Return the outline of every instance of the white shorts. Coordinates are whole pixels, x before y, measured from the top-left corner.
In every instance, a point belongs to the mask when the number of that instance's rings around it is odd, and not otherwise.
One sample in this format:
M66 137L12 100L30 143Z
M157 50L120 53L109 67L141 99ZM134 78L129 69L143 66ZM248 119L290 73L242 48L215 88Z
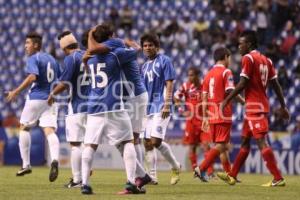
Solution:
M68 115L66 117L66 138L67 142L83 142L84 140L84 136L86 127L87 119L87 114L85 113L76 113L78 114Z
M38 121L39 121L39 126L42 127L52 127L56 129L57 127L57 115L58 109L56 103L51 106L48 105L47 100L34 100L26 99L25 105L22 112L20 119L20 123L25 126L27 127L31 127L36 126Z
M133 131L135 133L139 133L139 134L143 133L145 129L145 125L144 120L143 120L146 115L148 100L148 95L146 92L139 95L140 96L133 97L127 100L125 104L125 108L126 108L130 117Z
M106 143L107 139L110 145L117 145L124 141L133 140L133 135L131 123L129 115L126 111L118 111L120 112L115 112L103 113L95 115L87 115L87 122L85 136L84 140L84 144L101 144Z
M146 124L146 128L144 138L149 139L152 137L159 138L164 140L166 133L167 127L170 120L170 116L164 119L161 118L161 113L155 113L155 114L148 116L147 115Z

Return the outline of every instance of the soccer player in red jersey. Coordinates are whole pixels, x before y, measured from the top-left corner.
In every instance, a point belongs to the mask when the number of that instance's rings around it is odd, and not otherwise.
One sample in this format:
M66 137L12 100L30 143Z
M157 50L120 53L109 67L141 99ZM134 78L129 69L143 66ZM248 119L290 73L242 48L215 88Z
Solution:
M200 71L195 67L190 67L188 71L188 81L182 84L179 89L175 92L174 99L180 113L186 118L186 122L185 133L183 139L183 144L189 145L189 158L191 162L192 170L197 166L197 156L196 152L198 144L202 144L201 145L204 152L204 157L210 148L209 144L211 140L210 134L201 130L202 122L202 108L201 106L202 84L199 78ZM208 169L208 175L212 175L213 171L212 165ZM183 100L186 110L181 107Z
M270 84L274 90L279 100L281 107L279 111L280 115L283 119L289 119L290 116L285 103L281 87L278 82L276 73L272 61L255 49L257 48L257 44L256 33L253 31L244 31L239 38L239 50L242 56L242 71L240 75L240 81L234 90L229 94L221 105L222 109L228 105L232 99L242 91L245 90L246 110L246 115L244 122L242 136L242 142L240 150L236 158L232 169L229 174L222 173L218 174L220 178L231 185L235 184L235 179L240 169L244 163L250 151L250 141L253 136L256 139L257 143L267 167L272 175L274 176L273 180L266 184L261 185L267 187L280 186L284 186L285 182L276 164L276 160L272 150L267 144L265 136L268 134L268 124L269 102L266 93L267 84Z
M206 132L210 130L213 141L216 144L214 148L210 149L206 157L199 166L194 169L195 174L202 182L208 182L205 175L208 168L221 153L226 154L228 149L228 145L230 138L231 127L232 121L232 109L230 104L226 106L224 112L221 112L219 108L221 103L229 92L234 89L233 75L231 71L228 67L230 63L230 52L228 49L221 47L214 52L214 58L216 63L213 67L208 73L205 77L203 83L203 89L202 110L203 116L202 129ZM230 170L230 165L227 159L227 163L222 165L229 165L228 170ZM239 101L243 101L239 95Z

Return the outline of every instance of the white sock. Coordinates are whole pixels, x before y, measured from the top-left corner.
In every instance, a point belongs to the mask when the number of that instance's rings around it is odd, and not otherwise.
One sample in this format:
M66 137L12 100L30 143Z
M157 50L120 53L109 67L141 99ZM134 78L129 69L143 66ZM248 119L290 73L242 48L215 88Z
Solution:
M161 153L166 160L170 163L173 169L178 169L180 168L180 164L176 159L170 147L167 143L163 142L162 142L160 146L157 148Z
M139 163L143 163L143 153L142 149L141 144L136 144L134 145L137 156L137 161L138 159Z
M73 178L73 182L78 183L81 181L81 168L82 162L81 164L82 158L82 151L81 146L72 146L71 149L71 165Z
M89 146L85 146L83 151L82 154L82 184L85 185L89 185L90 170L91 170L93 160L93 156L95 152L93 148Z
M157 156L155 148L151 149L153 150L147 151L145 153L145 159L147 166L149 175L156 181L157 181Z
M21 130L19 134L19 144L20 152L22 160L22 167L25 168L29 165L30 165L30 155L31 139L30 132L23 130Z
M58 161L59 155L59 140L56 134L54 133L50 133L52 134L47 135L47 139L49 147L50 154L51 160L51 161L56 160Z
M136 161L136 177L144 177L146 174L146 172L144 168L141 163L137 160Z
M125 166L125 168L127 176L127 180L133 184L135 184L135 177L137 161L135 148L133 143L132 143L129 142L124 145L123 158Z

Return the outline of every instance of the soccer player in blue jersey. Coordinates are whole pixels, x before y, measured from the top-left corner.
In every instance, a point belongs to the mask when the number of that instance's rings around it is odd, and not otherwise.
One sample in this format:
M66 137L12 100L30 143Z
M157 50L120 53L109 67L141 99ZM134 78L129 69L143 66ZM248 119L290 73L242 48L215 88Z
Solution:
M124 93L125 107L128 112L130 117L133 130L134 138L134 144L138 159L136 171L136 182L137 186L141 187L146 184L152 181L149 175L145 171L141 163L143 163L143 154L141 145L140 136L143 132L145 128L143 121L146 115L146 109L148 101L148 95L145 88L137 61L135 56L127 57L127 54L122 54L120 59L127 61L122 65L123 79ZM137 51L141 49L139 45L136 42L127 40L123 41L117 38L112 38L113 31L110 31L110 35L109 39L99 44L93 39L92 35L89 38L89 49L88 47L89 54L101 54L106 53L112 51L117 48L125 48L125 45L135 48ZM106 24L101 24L103 28L110 30L110 26ZM91 34L96 30L93 30L89 33Z
M47 99L51 89L51 85L56 81L59 74L59 66L56 60L49 54L40 51L42 46L42 37L38 34L33 32L26 35L25 47L25 51L28 56L27 62L25 70L28 74L24 81L15 89L9 92L6 98L10 101L14 100L19 94L22 91L31 85L31 88L27 97L23 111L20 120L21 128L20 126L19 143L20 152L23 163L22 168L17 172L16 176L22 176L31 173L30 158L30 147L31 145L30 128L36 125L39 120L39 125L43 130L48 141L51 161L51 167L49 177L50 182L55 181L58 175L59 140L55 132L57 127L57 109L56 105L48 106Z
M79 45L76 39L73 34L69 31L65 31L58 36L60 47L64 52L66 56L64 60L64 66L62 74L59 79L60 81L55 87L49 95L48 100L49 105L52 105L55 96L67 89L69 89L70 99L69 98L68 114L66 117L66 140L70 143L71 147L71 159L72 178L69 183L65 185L67 188L80 187L81 185L81 164L82 154L81 145L83 141L84 137L87 114L87 101L88 95L90 88L89 80L85 70L82 62L82 58L84 51L80 50Z
M95 55L88 60L88 65L91 76L91 89L88 101L88 109L87 126L84 141L85 146L83 151L82 160L82 194L93 194L92 189L89 183L89 174L94 154L99 144L104 143L103 139L107 138L110 144L116 146L121 153L124 161L127 177L126 190L121 192L120 194L137 194L142 192L135 184L136 160L137 160L133 142L132 128L130 118L124 107L123 94L123 90L122 65L126 62L125 58L136 57L136 52L131 50L127 50L123 48L119 48L104 55ZM96 29L89 37L94 37L97 42L100 43L108 39L111 34L103 25L98 25Z
M173 185L179 182L180 164L176 159L169 145L164 140L167 128L170 118L172 100L173 94L173 81L176 77L175 70L171 62L170 58L162 54L158 53L159 49L159 39L157 35L149 34L144 34L141 38L141 45L144 53L148 59L144 64L142 68L142 74L144 78L145 85L148 93L149 101L147 109L147 122L145 134L145 140L146 158L151 164L150 174L156 179L156 162L157 158L155 149L159 150L164 157L172 166L172 175L170 183Z

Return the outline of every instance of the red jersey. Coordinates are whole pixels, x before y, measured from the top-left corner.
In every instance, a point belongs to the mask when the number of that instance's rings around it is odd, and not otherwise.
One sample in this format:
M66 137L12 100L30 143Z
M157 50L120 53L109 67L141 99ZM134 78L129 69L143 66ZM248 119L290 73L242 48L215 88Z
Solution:
M234 89L234 85L233 76L231 70L226 68L224 65L217 64L208 72L204 79L203 86L203 93L208 94L208 105L209 117L209 121L211 124L222 123L231 123L232 121L232 111L231 104L230 104L224 108L224 113L220 112L220 106L221 102L225 99L226 91L230 89Z
M182 99L183 97L185 98L185 102L187 109L187 110L191 112L193 118L201 119L202 115L202 108L201 104L202 100L201 98L202 90L202 85L200 81L198 86L196 86L192 83L188 82L184 82L180 87L175 93L175 97L178 99Z
M272 61L268 58L259 52L254 50L247 54L242 57L242 71L240 75L248 79L249 81L245 89L246 113L246 115L252 114L263 113L269 113L269 102L266 93L266 89L268 81L277 77Z

